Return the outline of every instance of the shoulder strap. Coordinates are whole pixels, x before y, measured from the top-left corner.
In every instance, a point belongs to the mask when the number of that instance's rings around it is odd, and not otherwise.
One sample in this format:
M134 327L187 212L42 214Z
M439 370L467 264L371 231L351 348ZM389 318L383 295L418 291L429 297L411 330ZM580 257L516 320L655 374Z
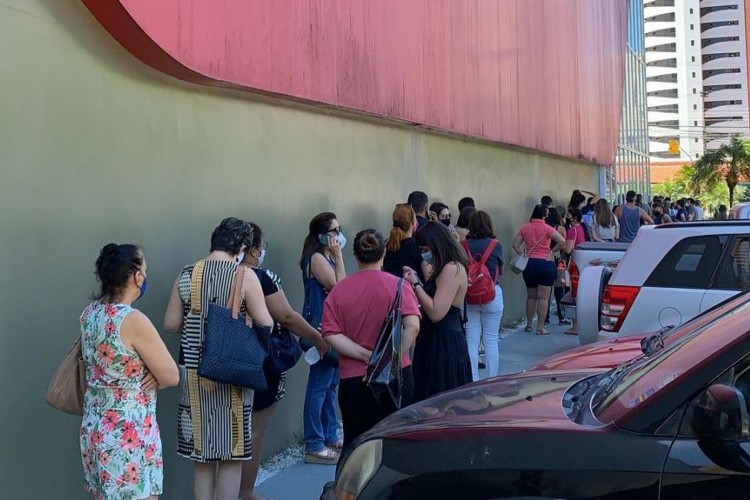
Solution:
M480 262L482 265L486 265L486 264L489 259L489 258L497 245L498 241L496 240L491 240L484 252L481 258Z
M467 255L469 260L469 264L471 264L475 261L472 254L467 240L465 240L461 242L461 244L465 251Z
M195 264L191 273L190 288L191 314L199 315L202 311L201 296L201 292L203 277L205 266L205 260L201 260Z
M236 269L233 284L227 304L227 308L231 308L233 319L237 319L239 315L239 312L242 301L242 285L243 285L246 267L243 265L238 265Z
M527 256L539 245L546 235L547 234L545 234L537 240L537 242L526 252L525 253Z

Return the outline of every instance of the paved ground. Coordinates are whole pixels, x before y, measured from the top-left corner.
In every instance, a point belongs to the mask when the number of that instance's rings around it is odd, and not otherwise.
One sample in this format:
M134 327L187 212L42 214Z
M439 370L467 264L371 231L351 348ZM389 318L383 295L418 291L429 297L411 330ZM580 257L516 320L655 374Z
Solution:
M273 458L264 468L259 477L261 483L256 489L257 493L272 500L317 500L324 484L332 480L336 467L306 464L302 462L302 447L287 449L278 456ZM526 333L521 330L506 330L502 332L500 344L501 360L501 375L522 371L546 357L579 345L577 337L562 334L567 327L559 327L554 324L547 327L551 334L547 336L537 336L533 333Z

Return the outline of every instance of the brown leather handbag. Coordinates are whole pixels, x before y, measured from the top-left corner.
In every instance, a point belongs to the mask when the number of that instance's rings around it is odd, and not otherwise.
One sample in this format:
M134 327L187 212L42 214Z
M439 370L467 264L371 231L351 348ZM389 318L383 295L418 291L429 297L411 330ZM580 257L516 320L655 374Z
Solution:
M87 386L85 372L85 364L82 357L81 340L77 339L51 379L46 392L46 402L52 407L63 412L79 416L83 415L83 407L84 397Z

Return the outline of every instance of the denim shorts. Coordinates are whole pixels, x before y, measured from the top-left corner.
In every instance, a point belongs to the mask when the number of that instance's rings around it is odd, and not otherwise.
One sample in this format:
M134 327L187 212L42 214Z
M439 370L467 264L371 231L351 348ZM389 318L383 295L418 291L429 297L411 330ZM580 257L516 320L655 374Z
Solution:
M553 286L557 275L556 267L554 261L549 261L544 259L534 258L530 258L524 271L523 272L523 278L527 288L535 288L539 286Z

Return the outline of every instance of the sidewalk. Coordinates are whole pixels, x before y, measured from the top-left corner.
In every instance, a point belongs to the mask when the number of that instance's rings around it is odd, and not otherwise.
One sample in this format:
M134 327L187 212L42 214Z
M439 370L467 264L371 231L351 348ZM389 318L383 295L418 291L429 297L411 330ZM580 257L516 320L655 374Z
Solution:
M302 446L288 449L270 460L268 465L264 464L259 477L260 484L256 489L257 494L270 500L317 500L324 484L334 479L335 467L331 466L306 464L302 462ZM552 334L545 336L538 336L533 333L525 333L522 326L516 330L505 330L501 331L500 348L501 359L500 370L501 374L508 374L522 371L548 356L579 346L578 337L562 334L567 327L557 326L554 318L552 324L546 327Z

